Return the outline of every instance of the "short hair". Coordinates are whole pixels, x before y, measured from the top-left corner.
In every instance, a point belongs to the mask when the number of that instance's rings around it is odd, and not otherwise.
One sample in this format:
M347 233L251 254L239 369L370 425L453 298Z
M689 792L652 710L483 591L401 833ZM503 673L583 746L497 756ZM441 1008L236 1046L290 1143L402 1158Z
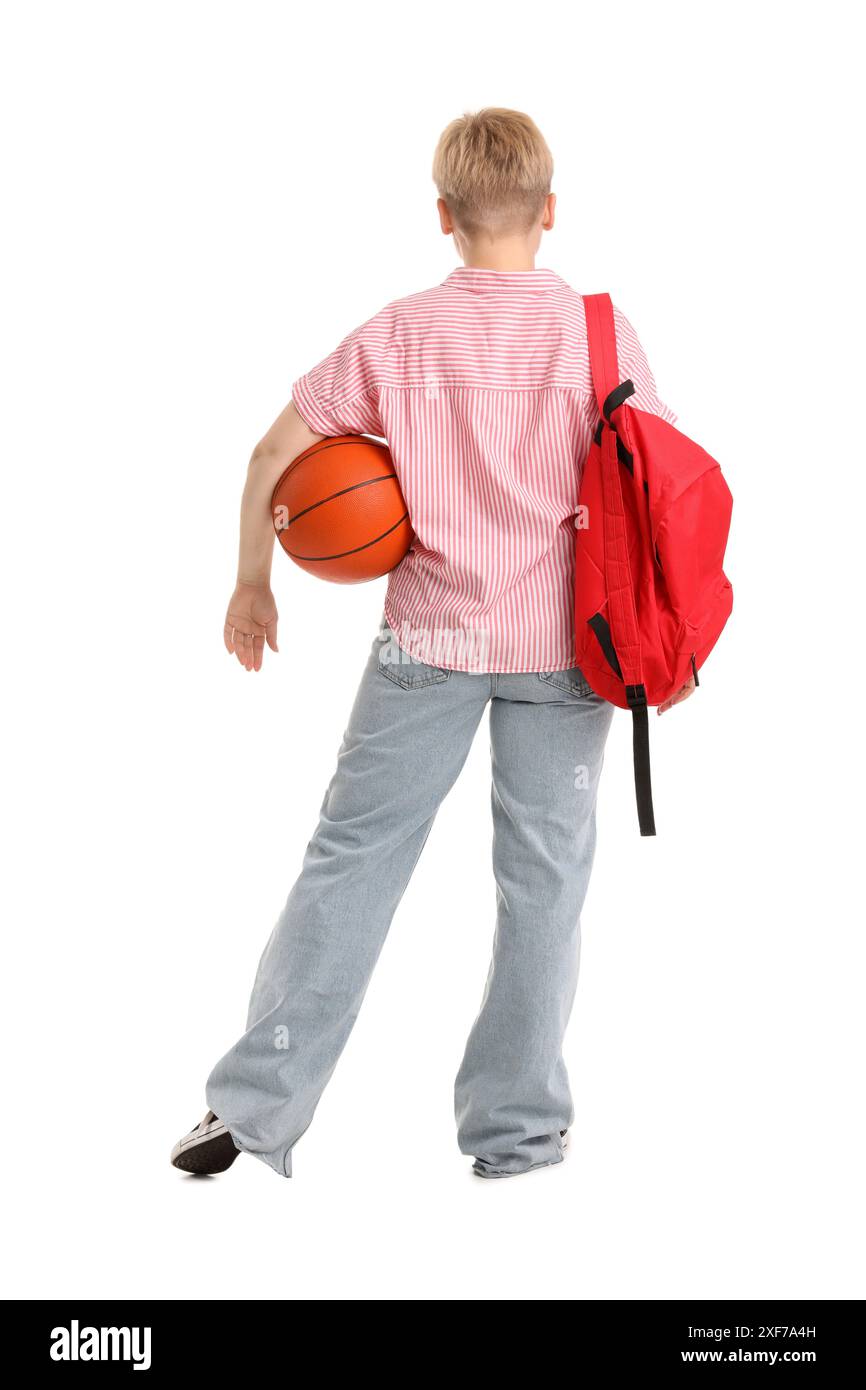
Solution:
M504 108L485 108L452 121L443 132L436 147L433 164L433 178L441 198L445 201L456 224L469 235L482 229L501 234L518 230L527 232L541 214L545 198L550 192L554 161L543 136L528 114Z

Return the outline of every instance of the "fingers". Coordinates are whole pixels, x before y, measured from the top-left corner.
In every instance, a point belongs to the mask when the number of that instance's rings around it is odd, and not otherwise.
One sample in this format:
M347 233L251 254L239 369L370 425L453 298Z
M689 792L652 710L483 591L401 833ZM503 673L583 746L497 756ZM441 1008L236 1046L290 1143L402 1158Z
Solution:
M225 620L223 635L224 644L228 653L235 656L241 666L248 671L258 671L262 669L265 642L273 651L277 653L277 628L278 614L271 592L256 591L252 594L239 592L243 586L239 586L228 607Z
M263 642L263 638L255 639L252 633L246 633L234 627L228 619L224 627L224 644L228 652L236 656L241 666L248 671L261 668L261 660L256 668L255 664L255 654L254 639Z
M683 701L693 694L696 688L694 678L690 677L688 681L672 697L658 706L657 714L661 715L675 705Z
M233 635L234 650L240 664L248 671L253 670L253 634L243 633L236 629Z

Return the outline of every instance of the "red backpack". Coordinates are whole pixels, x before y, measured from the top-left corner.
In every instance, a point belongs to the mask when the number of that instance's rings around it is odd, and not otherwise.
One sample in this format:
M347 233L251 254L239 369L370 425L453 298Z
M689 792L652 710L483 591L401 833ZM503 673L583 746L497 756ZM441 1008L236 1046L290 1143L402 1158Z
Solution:
M717 640L732 609L732 587L722 568L733 500L717 461L661 417L624 404L636 389L630 380L620 381L613 309L608 294L584 296L592 378L601 418L583 472L576 525L575 620L576 662L589 685L609 702L632 711L635 782L641 835L655 835L649 760L648 706L661 705L697 673Z

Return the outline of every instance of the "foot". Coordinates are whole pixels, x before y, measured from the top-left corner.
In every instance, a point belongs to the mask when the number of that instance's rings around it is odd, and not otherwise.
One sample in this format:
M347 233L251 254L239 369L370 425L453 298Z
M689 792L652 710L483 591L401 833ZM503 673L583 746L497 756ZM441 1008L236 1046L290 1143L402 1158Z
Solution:
M197 1175L209 1175L224 1172L230 1167L239 1152L226 1126L209 1110L199 1125L176 1144L171 1154L171 1164L184 1172Z

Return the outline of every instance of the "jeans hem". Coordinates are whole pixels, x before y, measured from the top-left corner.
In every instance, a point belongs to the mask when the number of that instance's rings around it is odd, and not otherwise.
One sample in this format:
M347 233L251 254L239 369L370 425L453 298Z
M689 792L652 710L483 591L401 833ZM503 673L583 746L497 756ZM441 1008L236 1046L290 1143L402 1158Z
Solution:
M509 1169L487 1165L477 1158L473 1164L472 1171L475 1175L485 1179L492 1179L507 1178L523 1175L534 1170L550 1166L554 1166L562 1162L564 1158L564 1154L560 1152L557 1156L517 1169Z
M235 1146L240 1153L248 1155L264 1163L280 1176L287 1179L292 1178L291 1150L287 1151L282 1158L279 1151L271 1152L260 1151L247 1147L232 1130L229 1125L225 1126Z

